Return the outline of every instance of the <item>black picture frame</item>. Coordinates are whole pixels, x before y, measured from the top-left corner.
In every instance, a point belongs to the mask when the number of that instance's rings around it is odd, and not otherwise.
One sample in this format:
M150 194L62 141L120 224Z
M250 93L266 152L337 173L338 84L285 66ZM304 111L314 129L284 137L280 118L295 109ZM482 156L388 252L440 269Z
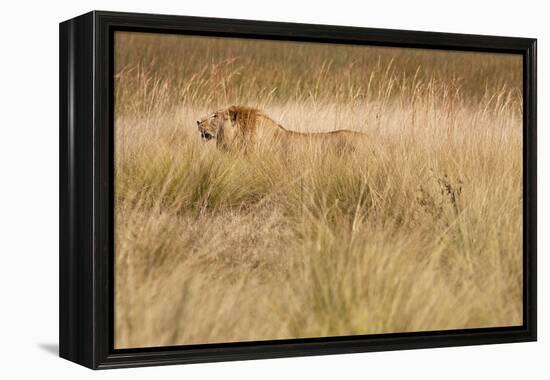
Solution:
M535 341L537 336L536 207L537 188L536 175L536 39L440 33L225 19L93 11L60 24L60 235L60 356L93 369L316 355L468 345ZM133 31L195 35L323 42L468 51L515 53L523 57L523 289L523 326L511 327L301 339L115 350L113 343L113 260L114 256L113 171L113 35L114 31Z

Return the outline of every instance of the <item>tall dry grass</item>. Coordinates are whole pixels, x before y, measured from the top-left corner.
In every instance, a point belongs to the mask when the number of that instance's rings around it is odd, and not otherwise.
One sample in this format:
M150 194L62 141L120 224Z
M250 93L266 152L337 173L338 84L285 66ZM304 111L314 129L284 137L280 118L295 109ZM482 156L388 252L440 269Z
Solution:
M521 57L508 55L240 40L128 33L116 33L115 70L116 191L115 344L117 348L187 344L518 325L522 323L522 228ZM345 128L366 132L369 143L345 154L309 144L283 154L258 151L245 156L226 153L201 142L194 121L215 109L233 104L255 105L292 130L319 131Z

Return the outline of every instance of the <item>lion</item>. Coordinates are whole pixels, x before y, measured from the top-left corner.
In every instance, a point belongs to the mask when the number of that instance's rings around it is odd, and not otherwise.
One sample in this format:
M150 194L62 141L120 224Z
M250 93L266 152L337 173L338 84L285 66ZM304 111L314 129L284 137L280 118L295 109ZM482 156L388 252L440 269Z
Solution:
M205 142L215 140L218 148L222 150L242 150L247 151L254 146L263 146L269 148L286 147L293 142L300 141L312 141L327 142L340 148L352 146L358 138L363 137L364 133L343 129L326 132L312 132L308 133L295 131L285 128L258 109L251 107L234 105L214 112L196 122L201 138Z

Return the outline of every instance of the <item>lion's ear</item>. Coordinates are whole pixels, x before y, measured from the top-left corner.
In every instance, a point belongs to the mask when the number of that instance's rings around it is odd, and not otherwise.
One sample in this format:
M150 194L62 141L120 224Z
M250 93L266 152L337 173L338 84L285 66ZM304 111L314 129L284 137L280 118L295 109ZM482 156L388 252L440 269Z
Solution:
M233 106L228 109L229 117L232 123L235 124L237 121L238 115L238 111L236 107Z

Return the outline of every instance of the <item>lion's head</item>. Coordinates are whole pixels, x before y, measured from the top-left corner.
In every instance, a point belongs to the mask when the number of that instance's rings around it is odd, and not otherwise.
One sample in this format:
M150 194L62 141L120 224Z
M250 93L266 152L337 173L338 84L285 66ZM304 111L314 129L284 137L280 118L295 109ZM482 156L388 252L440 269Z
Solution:
M213 139L217 139L219 135L223 134L224 128L231 126L231 122L229 113L224 110L219 110L199 120L197 120L197 124L199 132L203 141L209 141Z
M218 146L226 148L238 141L243 141L242 137L246 136L253 131L255 125L255 121L258 111L254 108L235 106L216 111L201 119L197 120L197 124L199 132L203 141L207 142L211 140L216 140Z

